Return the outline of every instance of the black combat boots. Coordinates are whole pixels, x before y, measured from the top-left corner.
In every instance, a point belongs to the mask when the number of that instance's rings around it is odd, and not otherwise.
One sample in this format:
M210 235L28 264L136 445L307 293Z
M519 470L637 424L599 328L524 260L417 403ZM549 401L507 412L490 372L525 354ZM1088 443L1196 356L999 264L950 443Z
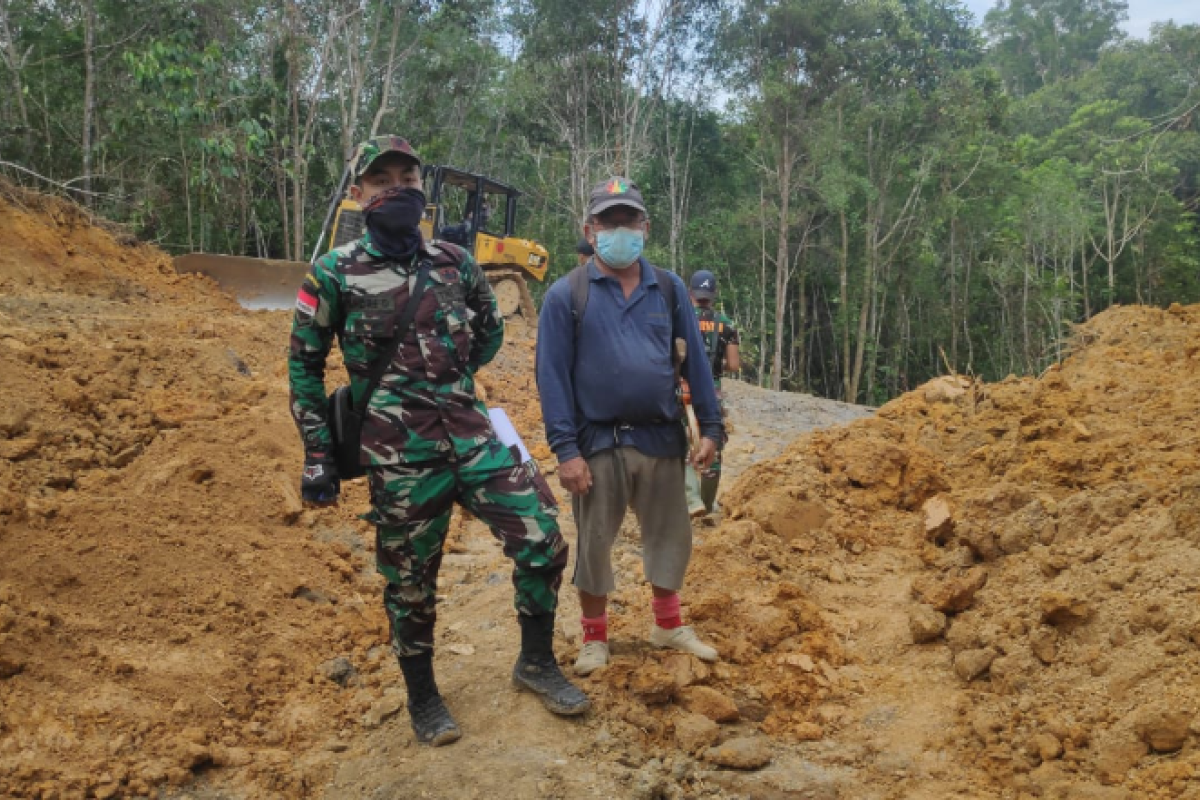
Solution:
M461 732L443 701L435 681L431 653L425 653L417 656L403 657L399 659L408 692L408 701L407 705L415 735L418 741L435 747L452 743L461 737Z
M553 653L554 614L531 616L520 614L519 619L522 637L520 656L513 670L513 681L516 687L537 694L548 709L556 714L567 716L583 714L591 705L586 695L565 677L558 666Z

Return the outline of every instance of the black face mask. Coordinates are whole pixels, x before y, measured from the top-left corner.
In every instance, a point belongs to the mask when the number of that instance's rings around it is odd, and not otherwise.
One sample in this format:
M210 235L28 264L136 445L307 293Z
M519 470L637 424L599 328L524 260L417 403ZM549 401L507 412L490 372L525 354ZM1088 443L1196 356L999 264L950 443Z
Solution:
M386 256L398 260L407 260L415 255L421 243L421 235L418 227L426 207L426 198L422 190L414 187L395 187L377 195L364 209L365 224L371 236L372 243Z

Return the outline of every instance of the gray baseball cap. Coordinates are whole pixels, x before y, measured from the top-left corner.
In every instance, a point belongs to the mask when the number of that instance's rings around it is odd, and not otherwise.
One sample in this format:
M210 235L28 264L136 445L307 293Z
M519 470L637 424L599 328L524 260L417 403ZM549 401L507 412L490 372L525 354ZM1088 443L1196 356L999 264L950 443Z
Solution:
M647 213L642 196L636 184L623 177L617 176L609 179L595 186L591 193L587 209L587 215L591 217L611 208L621 206L633 208L643 213Z

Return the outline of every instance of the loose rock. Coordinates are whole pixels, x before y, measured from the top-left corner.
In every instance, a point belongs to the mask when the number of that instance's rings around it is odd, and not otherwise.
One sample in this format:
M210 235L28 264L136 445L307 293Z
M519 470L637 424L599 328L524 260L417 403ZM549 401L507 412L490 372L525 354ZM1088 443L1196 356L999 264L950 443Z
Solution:
M689 712L683 712L675 721L675 738L681 748L687 753L696 753L715 744L720 734L720 729L716 722L700 714Z
M344 688L358 675L357 671L349 659L343 656L339 656L324 663L319 667L319 671L322 676Z
M963 575L937 581L922 578L914 581L913 591L917 598L930 605L938 611L949 613L961 612L970 606L977 592L987 583L988 577L986 569L982 567L975 567L966 571Z
M955 672L964 680L969 682L985 673L997 656L996 651L991 648L982 648L962 651L955 656L954 663Z
M909 609L909 626L914 643L922 643L932 641L942 636L946 628L947 622L946 616L929 605L919 604Z
M1186 742L1189 734L1189 728L1193 715L1185 711L1173 711L1160 708L1146 709L1136 721L1135 728L1140 738L1153 750L1160 753L1173 752L1180 750Z
M631 679L630 690L634 696L649 705L661 704L669 702L676 692L677 686L673 675L654 663L649 663L634 673Z
M402 693L394 692L386 695L371 708L364 716L363 725L368 728L377 728L385 721L399 713L405 706L405 697Z
M722 723L734 722L738 720L740 715L736 704L731 698L711 688L703 686L693 686L680 690L679 697L681 705L688 710L702 715L715 722Z
M720 766L732 769L745 770L753 770L761 768L770 763L772 756L766 740L756 737L742 737L733 739L707 751L705 758L709 761Z

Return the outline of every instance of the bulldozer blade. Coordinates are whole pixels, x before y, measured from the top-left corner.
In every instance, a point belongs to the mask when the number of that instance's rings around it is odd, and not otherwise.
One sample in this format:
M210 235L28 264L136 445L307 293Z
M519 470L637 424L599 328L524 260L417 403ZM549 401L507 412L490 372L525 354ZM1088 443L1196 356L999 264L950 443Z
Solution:
M225 290L233 294L244 308L272 310L290 309L294 306L297 293L311 267L305 262L198 253L177 256L174 260L175 271L180 274L197 273L211 277Z

